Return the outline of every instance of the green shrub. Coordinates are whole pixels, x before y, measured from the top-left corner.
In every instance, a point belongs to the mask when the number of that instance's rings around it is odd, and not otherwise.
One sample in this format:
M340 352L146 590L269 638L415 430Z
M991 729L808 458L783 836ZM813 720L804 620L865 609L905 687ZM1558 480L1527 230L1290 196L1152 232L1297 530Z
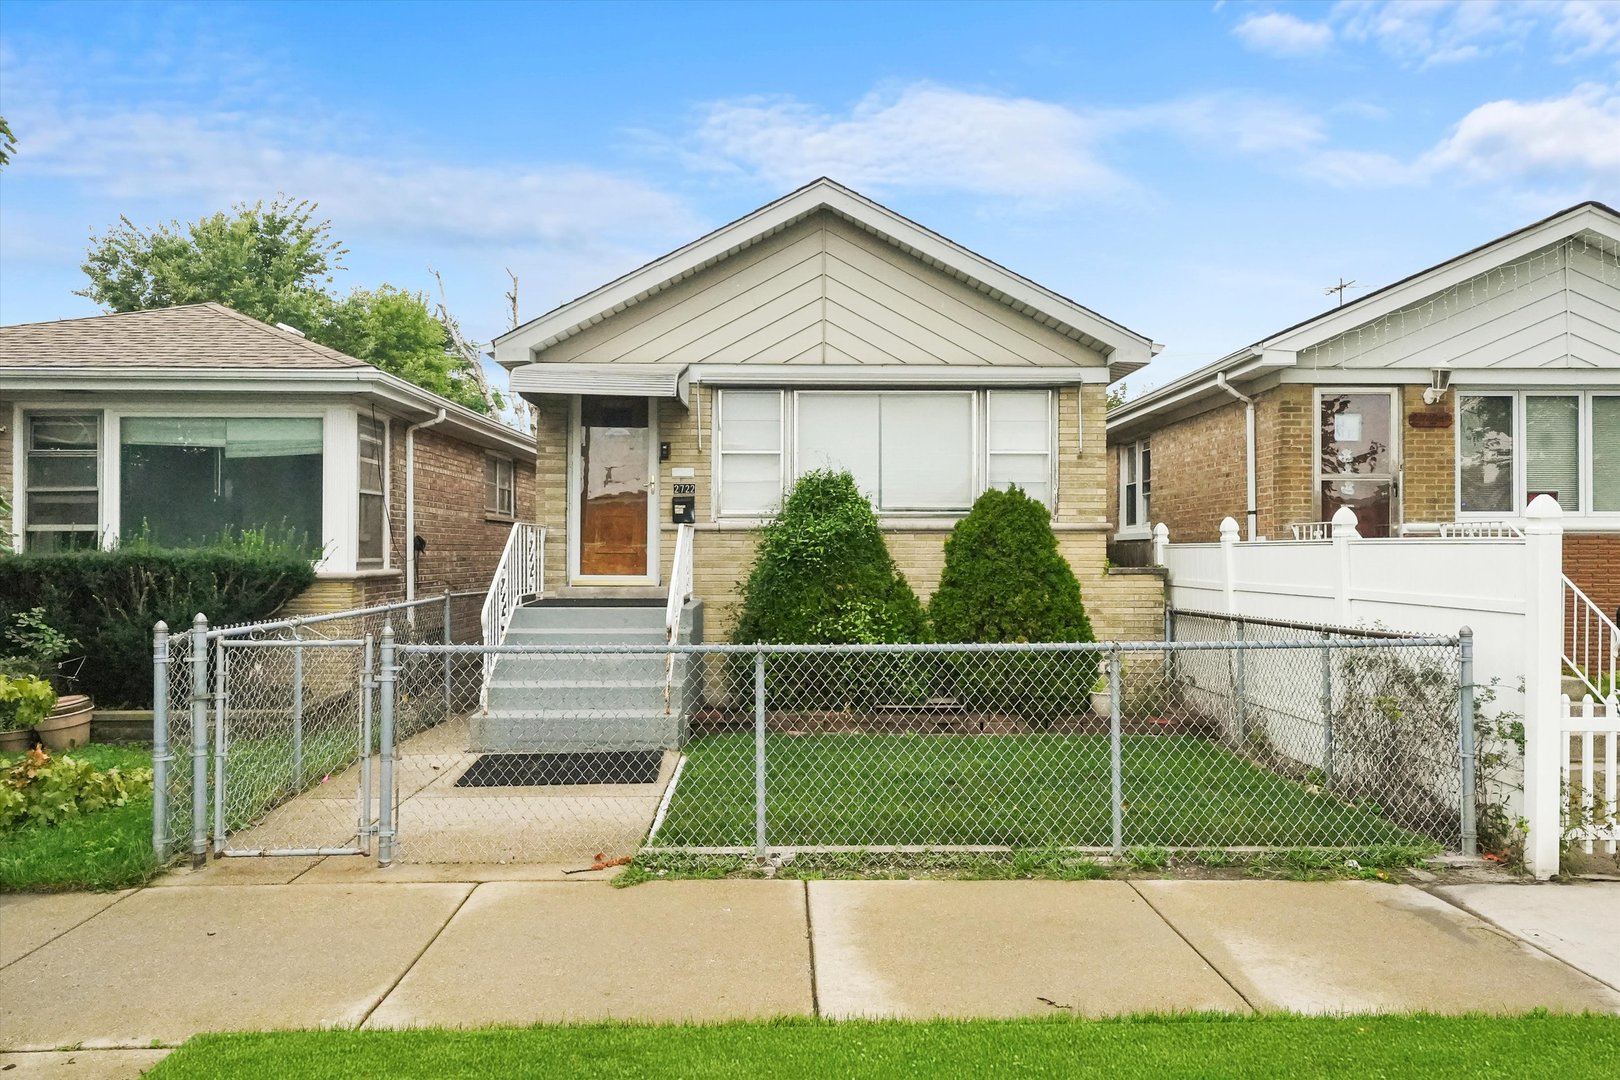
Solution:
M928 640L923 607L890 556L871 505L848 472L814 471L802 476L790 491L778 516L761 530L754 562L743 590L741 611L733 639L736 643L847 644L913 643ZM928 688L913 659L891 654L777 656L768 658L768 695L784 708L833 709L926 698ZM740 693L752 695L752 675L741 661L733 667Z
M0 782L0 829L26 823L59 824L72 818L125 804L133 797L146 793L152 786L152 769L146 768L100 770L88 761L66 755L54 758L43 749L34 749L10 768Z
M214 627L265 618L315 580L310 553L292 547L266 543L256 535L197 549L161 550L137 542L113 550L12 555L0 559L0 622L11 623L19 614L42 613L43 621L78 643L76 651L85 656L72 690L89 694L103 707L148 707L151 703L152 667L151 628L161 618L175 631L187 629L196 613L205 613Z
M49 715L57 700L57 695L48 681L28 674L9 675L0 671L0 731L26 730L36 726Z
M984 643L1088 642L1095 640L1074 572L1058 549L1046 506L1016 488L986 491L947 538L941 581L928 606L934 636L940 641ZM973 707L1018 713L1036 724L1087 709L1098 669L1098 654L1029 653L1025 654L958 654L953 664L957 693Z

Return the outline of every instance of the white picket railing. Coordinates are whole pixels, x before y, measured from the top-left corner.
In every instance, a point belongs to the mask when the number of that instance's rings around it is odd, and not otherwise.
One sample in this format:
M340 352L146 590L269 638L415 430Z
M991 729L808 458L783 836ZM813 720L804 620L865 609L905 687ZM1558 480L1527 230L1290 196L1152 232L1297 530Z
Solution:
M1620 662L1620 627L1581 591L1566 575L1562 578L1561 621L1563 632L1562 661L1570 673L1581 680L1592 694L1600 699L1620 691L1616 678Z
M1438 535L1444 539L1483 539L1522 538L1524 534L1520 528L1508 522L1501 521L1442 522L1438 527Z
M1612 696L1601 704L1586 695L1577 714L1566 694L1562 699L1561 741L1567 748L1563 758L1562 778L1567 808L1566 835L1569 840L1579 842L1589 855L1600 843L1608 854L1615 854L1620 844L1620 801L1617 797L1620 773L1617 763L1617 745L1620 741L1620 697ZM1597 745L1599 738L1602 742L1601 752Z
M1289 527L1294 540L1327 540L1333 537L1332 521L1320 521L1318 522L1305 522L1291 523Z
M543 571L545 528L518 521L511 529L483 605L481 616L483 645L492 646L501 644L515 610L526 600L540 595L543 590ZM483 656L483 674L479 708L487 710L487 696L496 654L486 651Z
M677 530L665 616L665 627L668 644L678 643L682 611L693 592L693 549L696 529L690 524L681 524ZM666 657L666 682L664 690L666 714L670 711L675 667L675 653L671 652Z

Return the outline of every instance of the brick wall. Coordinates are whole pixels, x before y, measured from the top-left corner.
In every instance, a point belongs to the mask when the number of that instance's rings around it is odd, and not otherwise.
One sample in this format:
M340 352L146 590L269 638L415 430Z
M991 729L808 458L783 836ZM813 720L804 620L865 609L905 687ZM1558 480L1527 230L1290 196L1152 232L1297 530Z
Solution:
M1106 503L1105 393L1101 386L1063 388L1059 395L1058 508L1055 518L1061 548L1079 576L1097 634L1157 639L1162 633L1163 582L1155 575L1108 575L1103 564L1108 513ZM695 594L705 602L708 639L723 640L734 625L740 590L753 560L756 535L747 527L714 524L711 518L713 388L694 387L691 409L671 399L659 403L657 439L670 444L670 458L661 464L659 486L663 580L669 580L676 528L667 522L675 468L695 470L697 530L694 548ZM567 399L548 396L537 406L539 458L537 520L548 528L546 577L550 591L566 583L567 491ZM885 537L898 566L924 601L938 585L948 527L886 528Z
M1275 538L1288 538L1290 523L1315 520L1314 495L1314 462L1316 430L1312 387L1287 383L1256 396L1256 467L1259 535ZM1206 539L1218 539L1218 533Z
M1604 613L1613 619L1620 606L1620 534L1582 534L1566 532L1563 540L1564 572Z
M1437 405L1426 405L1423 400L1424 386L1410 385L1401 389L1401 408L1403 467L1402 514L1406 522L1448 522L1454 520L1456 507L1455 486L1456 435L1453 429L1455 394L1449 394ZM1413 426L1413 416L1429 419L1435 426Z
M14 433L12 425L14 417L15 402L0 396L0 493L4 494L7 503L14 506L18 498L14 484L17 471L13 461L13 447ZM9 545L12 522L8 515L0 523L0 545Z

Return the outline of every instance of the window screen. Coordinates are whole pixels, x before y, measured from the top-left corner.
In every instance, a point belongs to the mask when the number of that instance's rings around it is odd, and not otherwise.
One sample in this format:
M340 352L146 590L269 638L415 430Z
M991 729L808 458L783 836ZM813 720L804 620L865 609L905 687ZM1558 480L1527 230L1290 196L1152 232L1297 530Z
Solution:
M28 417L26 456L26 549L30 551L57 551L97 547L99 539L99 446L100 418L96 415L45 414Z
M385 446L385 422L362 416L359 420L358 488L358 563L363 566L379 566L384 564L387 534L384 501Z

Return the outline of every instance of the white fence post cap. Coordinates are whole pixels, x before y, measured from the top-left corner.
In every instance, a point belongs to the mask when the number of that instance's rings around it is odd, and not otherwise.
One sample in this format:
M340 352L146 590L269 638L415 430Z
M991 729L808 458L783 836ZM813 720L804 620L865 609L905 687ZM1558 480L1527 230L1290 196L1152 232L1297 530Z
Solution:
M1239 527L1237 522L1232 516L1227 516L1222 521L1220 525L1220 535L1223 542L1226 542L1229 538L1233 543L1238 539Z
M1341 506L1334 514L1331 521L1334 536L1346 535L1359 536L1358 525L1358 520L1353 510L1347 506Z
M1561 531L1561 520L1563 512L1557 500L1550 495L1544 493L1536 496L1526 508L1525 517L1529 523L1526 531L1544 532Z
M1167 541L1169 536L1169 532L1167 524L1162 521L1155 525L1153 531L1155 539L1162 541Z

